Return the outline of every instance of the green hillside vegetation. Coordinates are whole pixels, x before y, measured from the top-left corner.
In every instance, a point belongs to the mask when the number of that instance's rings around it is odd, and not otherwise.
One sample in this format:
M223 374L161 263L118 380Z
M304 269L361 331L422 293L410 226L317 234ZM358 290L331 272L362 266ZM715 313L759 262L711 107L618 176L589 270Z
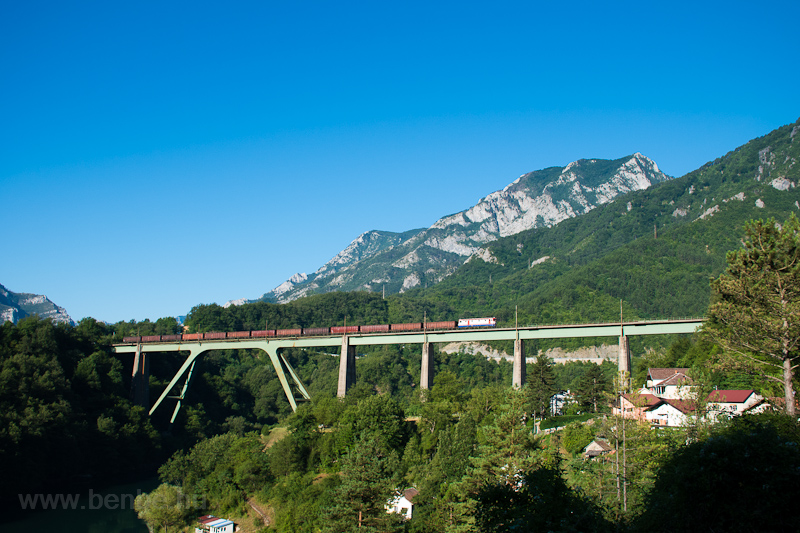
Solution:
M8 322L0 326L0 457L4 474L0 480L0 498L4 507L19 509L16 494L40 492L44 487L56 489L87 481L102 483L123 476L148 472L172 451L143 408L133 406L128 398L130 387L130 362L124 364L111 350L112 328L87 317L76 326L57 324L34 316L22 319L16 326Z
M697 474L707 506L737 512L748 505L714 483L723 472L760 488L772 483L781 490L758 499L759 513L720 522L725 530L791 530L800 516L789 501L798 474L791 455L800 443L798 422L774 416L661 432L616 419L609 413L616 365L575 363L555 366L544 357L528 367L528 385L520 391L511 390L511 363L460 353L435 352L436 379L430 391L419 391L421 347L408 345L365 348L356 361L358 381L343 400L335 398L339 355L315 349L288 349L285 354L314 399L292 413L271 365L258 350L216 350L200 358L187 398L174 425L170 427L171 404L151 416L129 402L132 356L115 356L110 345L129 335L172 334L182 330L174 318L106 325L87 318L73 327L32 317L0 327L0 457L5 475L0 485L4 506L14 508L17 493L69 488L86 479L110 482L121 476L159 474L163 484L153 495L203 494L207 507L170 509L169 524L189 524L199 511L244 518L249 497L270 512L274 522L264 531L504 531L515 530L586 531L668 530L675 513L693 499L686 476ZM318 294L282 305L264 302L225 308L214 304L194 306L185 322L190 332L226 331L450 320L470 316L497 316L500 325L619 321L621 303L624 320L705 315L711 300L709 281L726 269L726 252L739 248L745 222L756 217L784 220L800 209L798 189L778 190L771 182L779 178L799 184L797 122L756 140L683 177L637 192L549 229L531 230L487 245L497 263L471 260L440 283L399 295L361 292ZM702 387L753 388L770 397L776 389L757 376L726 372L716 365L720 349L705 335L633 340L635 386L642 383L648 367L690 366ZM572 389L579 399L555 425L569 424L565 430L546 436L532 434L552 391ZM159 396L183 360L177 353L150 356L150 398ZM625 445L625 479L613 460L583 461L579 452L594 438ZM397 489L419 488L414 520L405 523L384 512L383 506ZM527 342L529 356L557 345L572 349L617 338ZM148 494L136 503L147 520L164 519ZM713 529L709 516L695 513L684 529ZM747 446L748 435L764 446ZM510 344L495 345L510 352Z

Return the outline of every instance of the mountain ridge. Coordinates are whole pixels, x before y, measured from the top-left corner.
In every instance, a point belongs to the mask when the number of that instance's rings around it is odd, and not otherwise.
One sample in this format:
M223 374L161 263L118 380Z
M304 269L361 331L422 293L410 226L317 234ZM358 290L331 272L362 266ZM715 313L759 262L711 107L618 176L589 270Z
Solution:
M441 218L430 227L395 233L373 230L362 233L341 252L311 275L299 273L258 299L229 301L226 305L234 305L251 301L286 302L311 294L336 290L362 290L401 293L414 288L437 283L451 274L474 255L484 253L482 247L489 242L536 227L550 227L565 219L581 215L630 191L639 190L672 178L659 170L657 164L639 152L616 160L580 159L562 167L551 167L523 174L501 190L490 193L470 208Z
M458 308L477 315L502 307L506 314L518 305L521 319L542 323L614 320L619 317L620 300L624 300L626 318L664 318L703 315L710 301L709 279L717 276L726 267L726 253L739 247L746 221L773 217L779 223L800 210L800 119L753 140L685 175L621 197L579 219L574 218L543 230L530 230L487 244L485 257L476 257L440 285L408 296L443 299Z

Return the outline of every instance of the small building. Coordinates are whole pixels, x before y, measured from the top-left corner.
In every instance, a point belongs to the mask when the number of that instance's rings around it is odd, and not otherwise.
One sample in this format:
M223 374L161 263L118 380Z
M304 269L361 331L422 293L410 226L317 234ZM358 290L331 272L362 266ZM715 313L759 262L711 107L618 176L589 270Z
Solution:
M603 439L596 439L585 447L582 454L585 459L595 459L600 456L614 452L614 448L609 443Z
M235 524L230 520L216 517L212 515L204 515L197 519L199 523L195 528L195 533L233 533L235 529Z
M413 514L413 500L420 492L414 488L408 488L396 494L394 498L387 503L386 507L387 513L393 513L403 515L406 520L411 519Z

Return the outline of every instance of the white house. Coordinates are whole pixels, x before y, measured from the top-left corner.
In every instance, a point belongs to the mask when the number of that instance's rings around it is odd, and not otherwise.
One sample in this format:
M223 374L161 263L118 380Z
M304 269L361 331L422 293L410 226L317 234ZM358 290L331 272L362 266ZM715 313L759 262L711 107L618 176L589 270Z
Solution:
M715 390L710 393L707 400L708 404L709 416L715 419L722 417L738 416L747 412L755 413L765 411L769 406L762 396L758 394L753 390Z
M396 494L396 495L386 506L387 513L394 513L404 515L405 519L407 520L412 518L413 510L413 500L420 492L414 488L410 488Z
M550 399L550 411L553 416L557 416L562 415L565 408L569 405L575 402L575 395L568 390L566 391L561 391L553 395Z
M644 413L646 419L652 426L661 427L680 427L687 426L690 420L690 417L695 410L694 404L690 401L671 399L661 399L658 403L646 409Z
M235 525L231 520L216 517L212 515L206 515L198 518L199 525L195 527L195 533L233 533Z
M684 399L687 395L688 387L692 384L692 380L687 375L689 368L648 368L647 382L645 386L650 393L660 398L671 399Z

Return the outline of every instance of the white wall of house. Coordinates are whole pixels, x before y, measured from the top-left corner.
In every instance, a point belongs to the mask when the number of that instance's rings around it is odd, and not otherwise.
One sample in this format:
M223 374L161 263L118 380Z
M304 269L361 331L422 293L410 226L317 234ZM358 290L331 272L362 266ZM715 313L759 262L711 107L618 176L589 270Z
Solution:
M411 519L413 510L413 503L408 500L404 495L400 495L391 501L387 507L387 513L402 514L407 520Z
M646 419L653 425L668 427L680 427L688 425L689 420L686 414L669 404L663 403L654 408L645 412Z
M753 392L742 402L729 402L725 401L715 402L709 402L708 407L710 417L714 419L723 418L731 416L739 416L756 405L764 399L761 395ZM760 412L766 409L768 405L764 404L762 408L754 410L753 412Z

